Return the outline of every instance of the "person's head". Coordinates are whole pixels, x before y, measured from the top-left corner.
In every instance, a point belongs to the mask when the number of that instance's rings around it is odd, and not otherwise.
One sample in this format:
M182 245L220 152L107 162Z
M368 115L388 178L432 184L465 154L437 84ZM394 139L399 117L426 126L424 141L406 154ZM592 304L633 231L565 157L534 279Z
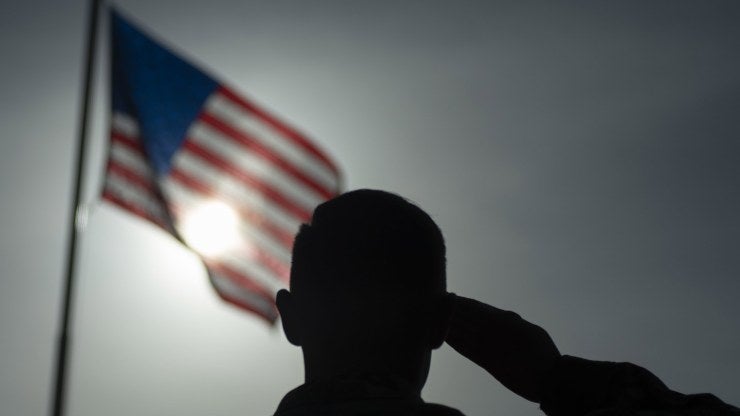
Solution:
M346 193L322 204L315 210L311 224L304 224L295 239L291 271L290 291L279 291L277 301L286 335L290 342L303 348L307 380L334 375L342 371L363 370L389 371L405 378L419 391L423 385L428 371L431 350L441 345L446 334L449 306L446 284L445 246L441 232L432 219L422 210L398 195L376 190L358 190Z

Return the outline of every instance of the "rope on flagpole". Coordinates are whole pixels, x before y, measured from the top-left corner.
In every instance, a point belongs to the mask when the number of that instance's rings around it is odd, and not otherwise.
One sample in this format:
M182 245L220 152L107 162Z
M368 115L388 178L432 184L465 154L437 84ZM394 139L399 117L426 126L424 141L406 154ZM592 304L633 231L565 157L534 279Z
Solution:
M74 291L77 241L77 237L84 214L80 201L82 190L83 176L88 130L88 115L91 98L91 89L96 45L98 13L100 5L100 0L90 0L86 45L86 53L78 130L78 139L74 188L70 216L70 226L67 250L67 259L62 304L62 317L60 322L57 348L56 353L56 365L53 401L51 411L52 416L60 416L64 415L66 393L67 365L69 353L69 325Z

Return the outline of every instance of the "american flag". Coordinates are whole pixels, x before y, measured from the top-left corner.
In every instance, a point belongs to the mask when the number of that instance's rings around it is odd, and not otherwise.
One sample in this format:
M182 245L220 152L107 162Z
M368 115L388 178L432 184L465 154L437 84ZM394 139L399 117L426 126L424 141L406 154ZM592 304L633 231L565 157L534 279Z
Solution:
M102 197L170 233L197 253L203 260L214 288L220 297L271 322L278 319L273 297L277 289L288 284L290 256L294 235L300 224L309 220L315 206L339 193L341 186L341 176L334 162L305 136L167 49L114 11L111 15L112 69L110 146Z

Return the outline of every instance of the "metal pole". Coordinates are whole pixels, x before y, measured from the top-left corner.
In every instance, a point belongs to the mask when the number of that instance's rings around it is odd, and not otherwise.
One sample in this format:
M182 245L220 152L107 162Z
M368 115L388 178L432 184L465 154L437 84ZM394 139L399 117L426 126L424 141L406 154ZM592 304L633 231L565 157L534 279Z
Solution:
M53 402L51 412L52 416L63 416L65 407L66 379L66 372L68 357L69 335L68 331L74 291L74 283L76 260L77 236L79 229L80 201L81 197L88 128L88 118L96 44L98 12L100 4L100 0L90 0L86 45L86 53L82 91L80 115L78 127L78 141L76 159L76 167L73 197L71 207L69 236L67 248L67 262L62 304L62 318L60 324L56 354L56 366Z

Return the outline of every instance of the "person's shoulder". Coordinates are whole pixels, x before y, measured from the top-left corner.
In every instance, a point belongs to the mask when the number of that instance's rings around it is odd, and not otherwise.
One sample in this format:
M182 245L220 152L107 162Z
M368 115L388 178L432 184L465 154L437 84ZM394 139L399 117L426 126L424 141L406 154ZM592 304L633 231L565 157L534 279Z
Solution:
M390 403L382 401L364 402L352 402L330 405L311 405L279 410L274 416L390 416L465 416L458 410L444 405L428 403Z

